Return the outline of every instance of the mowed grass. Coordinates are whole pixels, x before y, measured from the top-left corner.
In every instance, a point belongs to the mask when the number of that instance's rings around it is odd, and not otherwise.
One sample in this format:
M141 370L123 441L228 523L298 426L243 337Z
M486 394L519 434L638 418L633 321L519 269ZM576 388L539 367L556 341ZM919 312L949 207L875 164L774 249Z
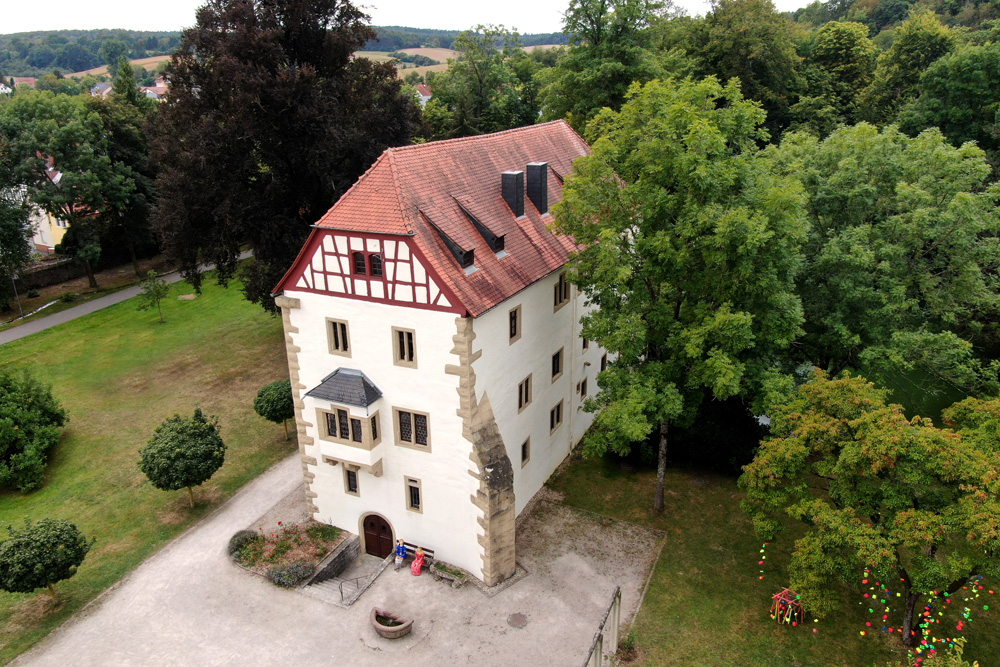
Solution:
M166 324L159 324L155 309L137 313L134 299L18 341L0 346L0 369L26 368L52 386L71 418L61 441L52 451L44 485L34 492L0 491L0 525L21 524L24 518L55 517L72 521L96 543L76 576L55 585L61 602L53 605L44 591L28 594L0 593L0 664L10 661L249 481L295 450L294 438L286 443L281 426L261 419L252 409L253 398L263 384L288 376L281 322L245 300L236 286L224 289L207 280L202 295L191 301L177 301L178 295L192 290L186 283L175 284L162 305ZM197 402L207 414L219 415L227 450L225 463L210 481L195 489L196 507L189 510L186 491L160 491L151 486L137 467L138 451L148 440L154 428L174 413L190 416Z
M794 524L764 550L739 506L741 496L735 478L688 469L668 469L665 513L659 515L651 510L655 486L655 470L624 474L615 462L605 459L575 461L550 484L565 495L566 504L662 530L668 535L634 626L639 656L637 664L652 667L688 666L807 667L885 667L894 659L905 665L906 654L898 637L864 625L882 617L869 614L860 585L842 588L842 609L814 624L812 617L798 627L778 626L769 616L771 596L787 585L786 571L796 532ZM983 612L982 605L1000 601L994 596L979 599L973 606L972 621L963 635L968 639L965 658L979 660L983 667L1000 664L1000 618L995 611ZM937 627L954 632L955 621ZM765 556L763 567L757 564Z

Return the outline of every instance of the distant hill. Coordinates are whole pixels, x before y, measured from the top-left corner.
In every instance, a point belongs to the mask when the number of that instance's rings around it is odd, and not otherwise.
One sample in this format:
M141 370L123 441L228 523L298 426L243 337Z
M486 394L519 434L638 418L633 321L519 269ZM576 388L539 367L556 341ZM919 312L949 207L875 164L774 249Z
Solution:
M455 38L463 31L456 30L441 30L425 29L397 26L374 26L379 39L369 41L363 50L368 51L396 51L422 47L451 49ZM560 44L567 44L567 36L561 33L522 34L520 40L524 46Z
M179 45L180 31L156 32L102 29L98 30L70 30L27 32L0 35L0 74L5 77L20 76L41 76L55 70L65 73L77 73L102 67L106 64L104 55L110 50L118 49L131 60L170 55ZM372 40L364 47L366 51L396 51L423 47L451 49L455 38L462 31L424 29L396 26L373 26L378 35L378 41ZM521 34L520 39L524 46L565 44L567 40L563 33Z
M132 60L173 53L179 43L180 31L156 32L102 29L98 30L71 30L28 32L0 35L0 73L7 77L16 76L40 76L57 69L64 73L82 71L102 66L106 63L101 50L105 46L105 52L121 52Z

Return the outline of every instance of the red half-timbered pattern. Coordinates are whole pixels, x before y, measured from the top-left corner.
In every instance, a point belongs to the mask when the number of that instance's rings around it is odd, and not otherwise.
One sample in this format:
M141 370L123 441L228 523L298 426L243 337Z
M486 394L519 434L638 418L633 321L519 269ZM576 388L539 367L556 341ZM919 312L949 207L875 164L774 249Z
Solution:
M428 269L405 237L393 236L356 235L316 230L314 242L307 245L307 252L311 252L311 260L307 262L302 257L297 263L300 269L299 276L292 276L294 289L345 297L458 312L465 311L455 298ZM377 275L379 265L381 269L381 276Z

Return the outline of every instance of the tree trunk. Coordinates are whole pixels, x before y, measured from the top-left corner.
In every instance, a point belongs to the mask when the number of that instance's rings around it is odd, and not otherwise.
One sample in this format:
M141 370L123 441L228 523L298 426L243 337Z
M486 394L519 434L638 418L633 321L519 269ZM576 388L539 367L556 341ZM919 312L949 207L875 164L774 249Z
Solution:
M186 487L189 494L189 505L192 509L194 506L194 500L192 488L190 486Z
M668 433L669 424L665 422L660 426L660 438L658 456L656 490L654 506L655 511L660 512L664 512L665 475L667 459Z
M51 597L54 601L58 600L53 584L50 583L48 586L48 590Z
M160 302L160 300L157 300L157 305L160 323L164 323L164 319L163 319L161 307Z
M287 420L283 420L283 424L285 432L285 436L286 442L289 438L289 433L287 425Z
M902 629L902 639L904 646L909 648L918 645L920 629L914 630L914 616L915 606L920 598L918 594L911 592L907 585L905 595L905 602L904 615Z
M98 284L95 277L92 266L89 260L83 258L83 262L88 279L89 285L92 288L97 288Z
M129 242L128 247L131 261L136 276L141 279L143 276L140 270L135 251L134 243Z

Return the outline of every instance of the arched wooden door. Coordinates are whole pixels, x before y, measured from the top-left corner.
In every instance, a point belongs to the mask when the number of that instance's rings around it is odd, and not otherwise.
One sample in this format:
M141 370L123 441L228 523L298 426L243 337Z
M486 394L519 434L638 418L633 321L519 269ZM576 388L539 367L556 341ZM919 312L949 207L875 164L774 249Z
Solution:
M391 526L383 517L373 514L365 516L364 523L365 547L367 553L382 558L384 558L393 552L394 541Z

